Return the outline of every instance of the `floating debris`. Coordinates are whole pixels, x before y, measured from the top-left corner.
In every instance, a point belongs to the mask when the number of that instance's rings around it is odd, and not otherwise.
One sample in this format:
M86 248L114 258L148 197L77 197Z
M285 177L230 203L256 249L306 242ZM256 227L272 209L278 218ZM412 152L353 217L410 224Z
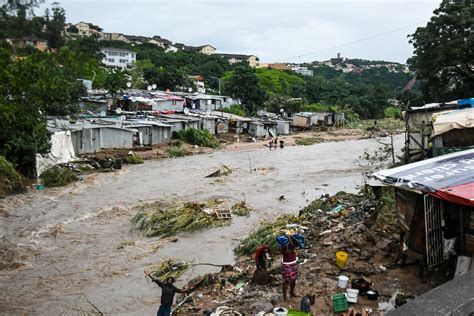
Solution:
M223 163L220 168L214 172L206 176L206 178L218 177L225 176L233 172L233 170L225 165Z
M231 211L232 209L232 214L234 214L237 216L246 216L246 217L250 216L250 212L253 210L246 205L245 201L240 201L232 206Z
M223 202L219 200L210 200L205 203L189 202L166 208L159 208L151 210L141 210L133 217L132 222L135 225L149 237L158 236L162 236L167 237L175 235L181 232L191 232L207 228L227 225L231 222L222 218L218 218L216 208Z
M147 270L152 276L164 281L169 277L172 277L176 279L183 275L187 271L190 266L189 262L181 261L175 261L170 259L158 264L150 266Z

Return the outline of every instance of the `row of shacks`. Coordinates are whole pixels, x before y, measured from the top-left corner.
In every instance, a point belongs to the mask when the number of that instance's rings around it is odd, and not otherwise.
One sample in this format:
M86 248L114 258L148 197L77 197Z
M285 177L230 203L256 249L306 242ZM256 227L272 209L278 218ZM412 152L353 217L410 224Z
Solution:
M169 142L173 133L192 128L206 130L215 135L225 134L246 135L257 138L268 138L290 134L290 121L265 119L249 118L223 112L212 111L208 112L169 113L154 115L137 115L127 112L111 117L97 117L83 118L72 121L63 119L52 119L48 121L48 128L53 133L65 131L70 131L71 141L76 155L95 153L105 149L144 147L151 147Z
M401 231L400 240L400 252L404 261L410 257L421 264L421 271L434 269L446 263L450 257L457 257L456 271L464 272L473 267L474 245L474 148L474 109L472 105L473 98L442 105L437 104L409 110L407 114L407 148L411 154L418 152L423 153L418 157L427 157L426 151L431 150L435 157L374 173L371 177L373 186L389 186L395 188L398 213L398 225Z

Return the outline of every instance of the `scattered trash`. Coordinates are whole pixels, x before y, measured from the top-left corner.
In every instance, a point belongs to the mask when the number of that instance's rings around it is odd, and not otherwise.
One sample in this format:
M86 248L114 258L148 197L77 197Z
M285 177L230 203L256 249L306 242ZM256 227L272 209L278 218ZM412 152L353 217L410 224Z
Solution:
M344 268L347 262L348 258L348 253L341 251L337 252L336 253L336 262L337 266L341 269L345 269Z
M342 275L338 277L338 287L344 289L347 287L348 282L349 278L346 276Z
M345 294L333 294L331 297L332 300L333 310L336 313L340 313L348 310L348 303Z

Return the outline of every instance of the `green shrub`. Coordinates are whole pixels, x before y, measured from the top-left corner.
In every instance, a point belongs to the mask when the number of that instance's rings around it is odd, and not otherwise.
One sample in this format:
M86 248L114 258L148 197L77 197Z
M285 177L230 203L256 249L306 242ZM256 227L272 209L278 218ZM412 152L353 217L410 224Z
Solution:
M21 176L19 174L15 169L12 163L7 160L4 156L0 156L0 198L4 197L9 194L23 191L24 189Z
M166 151L169 157L173 158L178 157L183 157L190 154L187 150L183 148L171 146L173 147L167 147Z
M388 106L384 111L384 117L389 118L401 118L401 112L399 108L392 106Z
M236 104L234 104L229 107L230 108L223 109L220 111L233 114L246 117L247 115L246 111L242 105Z
M135 155L127 155L123 158L123 162L126 164L143 164L144 162L143 158L139 156Z
M40 177L43 181L44 185L48 187L54 187L63 186L78 180L78 178L74 172L68 168L64 167L55 166L43 172Z
M177 132L179 139L191 144L205 147L216 148L219 146L219 143L215 136L210 133L209 131L191 128Z

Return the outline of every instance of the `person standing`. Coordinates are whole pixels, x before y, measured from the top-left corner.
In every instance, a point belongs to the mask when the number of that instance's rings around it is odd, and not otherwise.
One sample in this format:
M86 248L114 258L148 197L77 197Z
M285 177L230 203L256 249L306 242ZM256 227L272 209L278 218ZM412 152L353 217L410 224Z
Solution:
M291 297L297 297L295 290L296 282L298 275L298 266L297 257L295 249L296 247L291 237L287 236L288 243L280 248L280 250L283 256L282 269L283 284L282 288L284 301L287 301L287 297L288 285L290 288L290 293Z
M171 309L173 302L175 293L189 293L189 290L182 290L175 287L173 283L175 281L173 277L168 277L164 283L162 281L152 276L149 272L145 271L145 274L162 289L161 302L159 309L157 312L157 316L171 316Z

